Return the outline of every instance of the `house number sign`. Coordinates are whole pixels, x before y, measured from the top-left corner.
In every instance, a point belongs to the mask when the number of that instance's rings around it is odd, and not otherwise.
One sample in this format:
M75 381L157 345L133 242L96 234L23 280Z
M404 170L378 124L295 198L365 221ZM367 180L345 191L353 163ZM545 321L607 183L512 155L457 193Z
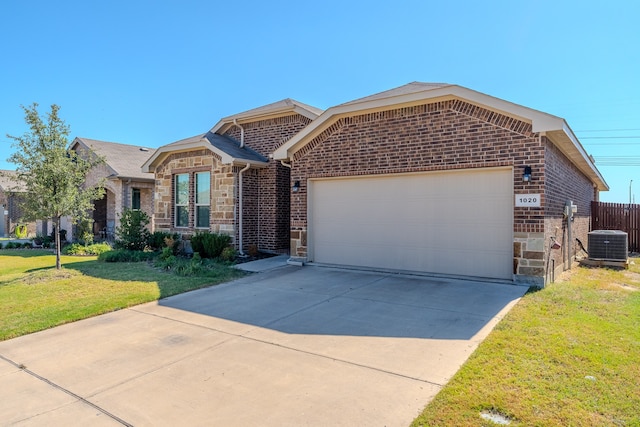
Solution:
M515 194L515 207L541 207L541 194Z

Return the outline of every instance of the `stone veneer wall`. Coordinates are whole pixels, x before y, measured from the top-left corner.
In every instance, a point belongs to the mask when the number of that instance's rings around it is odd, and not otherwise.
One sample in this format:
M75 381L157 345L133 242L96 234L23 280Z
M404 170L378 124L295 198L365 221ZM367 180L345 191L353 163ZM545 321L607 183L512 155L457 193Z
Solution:
M295 155L291 175L291 182L300 181L301 189L291 197L291 255L305 260L307 253L307 180L311 178L413 172L488 167L512 166L514 170L514 194L540 193L544 203L544 163L545 149L539 135L532 132L531 125L460 100L444 101L342 118L328 128ZM544 213L541 209L514 208L514 246L521 245L523 236L535 236L542 241L545 228ZM532 255L537 262L540 241L530 240L514 261L514 274L537 273L539 271L520 270L522 257ZM526 165L533 167L534 175L530 182L524 183L521 178Z
M211 187L210 226L208 230L214 232L235 235L234 217L236 184L234 171L231 165L224 165L220 163L220 159L208 150L195 150L190 152L171 154L156 168L155 197L155 212L154 225L157 230L176 232L188 235L192 234L197 230L194 226L195 213L193 208L194 202L194 176L195 172L209 171L211 175ZM174 175L188 172L190 176L190 199L189 222L188 227L175 227L174 206Z

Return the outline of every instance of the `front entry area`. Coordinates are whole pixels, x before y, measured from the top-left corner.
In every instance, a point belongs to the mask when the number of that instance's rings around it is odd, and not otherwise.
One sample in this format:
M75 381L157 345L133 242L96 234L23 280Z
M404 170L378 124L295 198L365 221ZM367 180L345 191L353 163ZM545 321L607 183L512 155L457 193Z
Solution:
M512 280L513 265L513 173L511 168L492 168L359 177L343 177L332 179L313 179L309 181L308 209L309 261L330 264Z

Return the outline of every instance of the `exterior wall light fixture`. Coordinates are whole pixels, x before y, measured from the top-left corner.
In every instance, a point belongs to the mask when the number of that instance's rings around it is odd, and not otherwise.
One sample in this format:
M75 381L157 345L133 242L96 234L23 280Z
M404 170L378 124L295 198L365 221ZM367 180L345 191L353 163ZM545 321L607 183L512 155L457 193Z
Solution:
M529 182L531 181L532 171L531 166L525 166L523 176L523 181L525 182Z
M292 186L292 191L295 193L299 191L300 187L300 181L295 181L293 187Z

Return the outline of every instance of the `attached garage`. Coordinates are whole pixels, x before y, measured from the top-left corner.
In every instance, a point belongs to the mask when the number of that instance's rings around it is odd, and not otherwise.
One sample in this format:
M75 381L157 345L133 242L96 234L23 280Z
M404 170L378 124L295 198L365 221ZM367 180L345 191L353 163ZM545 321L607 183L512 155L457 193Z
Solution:
M308 260L312 262L397 270L422 271L444 274L508 279L512 277L513 227L512 168L497 169L478 169L326 179L312 179L309 183L309 251Z
M274 152L273 158L291 168L290 251L292 263L310 262L370 268L501 279L542 286L575 257L577 245L572 238L584 240L589 229L590 203L608 186L564 119L454 85L414 82L403 86L329 108ZM577 212L570 218L564 215L564 207L569 201L577 206ZM561 250L551 250L550 242L561 242Z

